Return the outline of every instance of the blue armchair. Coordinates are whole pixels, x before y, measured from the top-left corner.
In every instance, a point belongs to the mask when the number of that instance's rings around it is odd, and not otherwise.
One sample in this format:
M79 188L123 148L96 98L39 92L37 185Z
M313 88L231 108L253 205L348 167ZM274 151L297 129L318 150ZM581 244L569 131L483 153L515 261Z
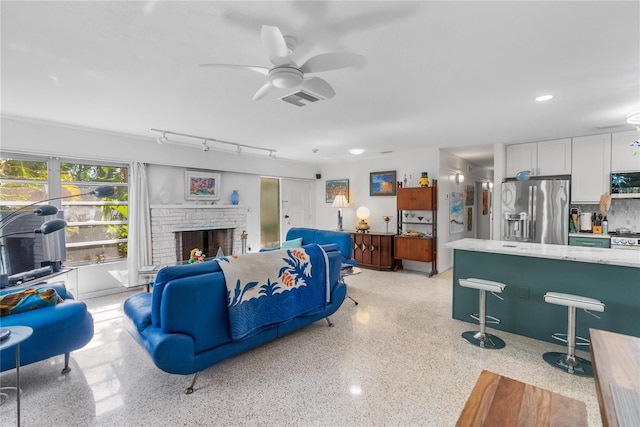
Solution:
M0 326L4 327L17 326L30 326L33 330L33 335L20 345L20 362L22 366L43 360L61 354L65 354L65 366L61 373L65 374L69 372L69 360L70 352L83 347L92 339L94 332L93 319L84 302L75 301L72 294L67 291L64 283L42 284L27 286L16 288L8 288L0 291L0 297L25 290L29 288L53 288L62 300L56 304L17 313L13 313L0 317ZM0 351L0 372L15 368L15 346Z

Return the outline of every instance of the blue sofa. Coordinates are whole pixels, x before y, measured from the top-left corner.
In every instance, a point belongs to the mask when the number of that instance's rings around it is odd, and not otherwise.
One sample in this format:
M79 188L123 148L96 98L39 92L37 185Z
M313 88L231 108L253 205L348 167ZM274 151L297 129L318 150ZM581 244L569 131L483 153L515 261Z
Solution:
M94 326L93 319L84 302L75 301L73 295L67 291L64 283L54 283L25 286L5 289L0 292L1 296L31 288L54 288L63 301L54 305L18 313L14 313L0 317L0 326L4 327L13 326L30 326L33 330L33 335L20 344L20 365L22 366L43 360L61 354L65 354L65 364L62 374L70 372L69 363L70 352L83 347L92 339L94 332ZM0 352L0 372L15 368L15 345Z
M297 239L302 239L300 244L304 245L314 243L321 245L327 250L338 250L342 256L342 264L353 266L357 265L356 260L352 257L354 244L350 234L346 232L335 231L301 227L293 227L286 233L286 241L293 241ZM269 251L274 249L265 249Z
M126 299L124 303L125 328L149 355L156 366L165 372L184 375L195 374L191 384L185 391L192 394L198 372L219 362L263 344L324 318L330 323L328 317L339 308L346 296L346 286L339 280L342 256L338 250L327 250L330 298L323 309L304 314L281 323L271 325L255 334L242 339L232 340L229 316L228 295L225 278L217 260L196 264L165 267L159 271L153 285L152 292L141 292ZM269 255L258 253L250 256L257 257Z

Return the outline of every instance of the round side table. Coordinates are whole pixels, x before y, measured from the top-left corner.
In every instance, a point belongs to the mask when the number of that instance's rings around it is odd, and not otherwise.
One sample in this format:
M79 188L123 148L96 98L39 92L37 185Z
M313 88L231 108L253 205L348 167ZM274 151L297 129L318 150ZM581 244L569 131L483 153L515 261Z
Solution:
M20 426L20 343L28 339L32 334L34 330L30 327L24 326L9 326L2 329L9 329L11 332L10 336L0 342L0 351L11 347L16 346L15 356L16 354L16 388L17 414L16 418L18 427ZM4 387L1 389L13 389L13 387Z

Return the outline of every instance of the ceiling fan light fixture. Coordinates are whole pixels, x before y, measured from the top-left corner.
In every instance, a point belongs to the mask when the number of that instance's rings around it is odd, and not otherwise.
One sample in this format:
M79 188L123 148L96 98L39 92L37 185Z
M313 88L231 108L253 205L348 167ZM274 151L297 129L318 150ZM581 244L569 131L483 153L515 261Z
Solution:
M274 87L284 89L288 89L297 87L301 85L303 80L303 73L299 70L295 68L289 67L278 67L271 70L269 74L269 80Z

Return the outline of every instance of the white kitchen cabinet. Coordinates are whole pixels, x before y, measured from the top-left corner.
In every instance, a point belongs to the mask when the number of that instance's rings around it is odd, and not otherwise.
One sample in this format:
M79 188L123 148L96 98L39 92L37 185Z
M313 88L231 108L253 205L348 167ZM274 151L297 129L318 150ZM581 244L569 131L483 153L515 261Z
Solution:
M568 175L572 173L572 156L571 152L572 142L571 138L562 139L538 142L537 147L537 171L536 175L544 176L561 175Z
M531 176L540 176L567 175L571 174L571 149L572 143L571 138L522 144L507 145L506 150L506 177L514 177L521 171L526 170L530 171Z
M627 131L625 132L612 133L611 150L611 172L628 172L633 171L640 172L640 147L631 144L640 139L640 131Z
M514 178L520 171L527 170L531 171L531 175L535 175L537 164L537 143L531 143L508 145L506 147L506 177Z
M600 196L606 192L610 192L611 152L611 134L606 134L602 135L597 135L573 138L572 147L571 201L573 203L584 203L595 204L599 203Z

